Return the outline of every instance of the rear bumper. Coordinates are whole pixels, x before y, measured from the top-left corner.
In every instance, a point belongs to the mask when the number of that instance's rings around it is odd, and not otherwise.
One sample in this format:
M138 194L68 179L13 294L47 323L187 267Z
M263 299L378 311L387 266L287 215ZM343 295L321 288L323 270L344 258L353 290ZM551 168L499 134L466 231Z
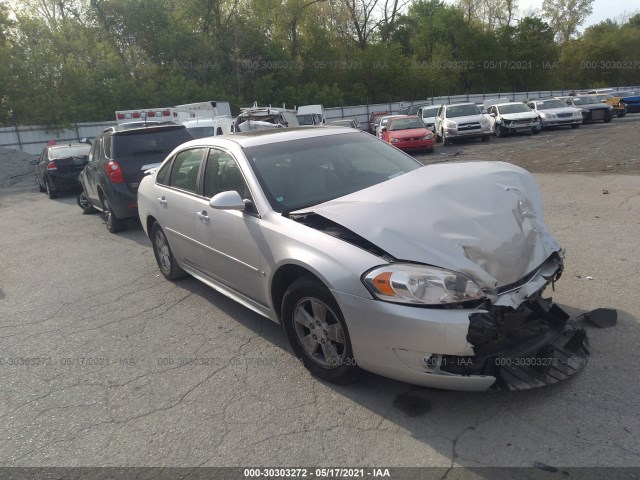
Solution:
M48 171L47 175L54 189L58 190L80 188L79 175L80 171L75 171L66 173L54 172Z
M137 192L131 192L125 183L115 184L111 183L109 189L105 188L105 195L107 195L107 199L115 215L120 219L130 218L138 216L137 197Z

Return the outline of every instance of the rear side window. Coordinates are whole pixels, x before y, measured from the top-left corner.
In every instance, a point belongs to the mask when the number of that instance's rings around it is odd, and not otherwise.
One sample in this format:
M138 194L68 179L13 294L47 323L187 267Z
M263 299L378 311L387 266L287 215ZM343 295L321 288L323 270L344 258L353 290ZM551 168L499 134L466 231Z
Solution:
M156 183L163 185L167 185L169 179L168 174L169 171L172 163L172 160L168 160L160 169L156 177Z
M106 158L112 158L112 153L111 149L112 137L106 137L103 141L104 155L105 153Z
M189 192L195 193L197 189L197 182L199 169L204 155L205 149L189 149L181 152L177 154L173 162L173 167L171 170L169 185L175 188Z

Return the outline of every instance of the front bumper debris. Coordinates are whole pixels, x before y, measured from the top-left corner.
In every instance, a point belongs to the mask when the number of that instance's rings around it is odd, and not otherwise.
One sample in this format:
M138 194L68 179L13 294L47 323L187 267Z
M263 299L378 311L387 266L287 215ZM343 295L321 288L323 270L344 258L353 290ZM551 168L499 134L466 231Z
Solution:
M507 307L493 307L490 311L471 314L467 339L473 346L475 356L464 357L456 356L443 356L437 360L442 371L458 375L484 375L496 377L496 382L492 385L491 390L524 390L562 382L577 373L586 365L589 352L589 346L586 331L578 327L576 319L570 319L569 315L549 299L543 299L538 293L515 309ZM582 316L589 318L589 313Z

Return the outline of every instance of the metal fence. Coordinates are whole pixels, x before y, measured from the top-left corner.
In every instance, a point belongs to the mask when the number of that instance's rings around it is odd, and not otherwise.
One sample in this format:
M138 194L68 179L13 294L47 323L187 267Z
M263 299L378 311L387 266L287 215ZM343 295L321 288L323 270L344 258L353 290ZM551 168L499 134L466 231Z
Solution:
M83 138L93 138L103 131L107 127L115 125L116 121L108 121L104 122L77 123L70 129L65 129L58 132L54 132L44 126L0 127L0 147L19 149L29 154L38 155L50 140L54 140L58 143L72 142L76 142Z
M421 100L329 108L325 109L325 117L327 121L348 118L356 118L364 127L369 118L370 113L377 111L385 111L393 115L403 108L413 105L424 104L438 105L447 103L466 102L480 103L490 98L505 98L515 101L521 101L532 98L559 96L569 95L570 90L556 90L554 91L504 92L433 97ZM59 132L53 132L45 127L39 126L10 127L0 128L0 147L20 149L28 153L38 155L51 139L59 143L78 141L82 138L93 138L103 131L107 127L115 125L116 121L106 121L104 122L82 123L73 124L73 128L63 130ZM640 87L616 87L615 91L623 91L640 90Z

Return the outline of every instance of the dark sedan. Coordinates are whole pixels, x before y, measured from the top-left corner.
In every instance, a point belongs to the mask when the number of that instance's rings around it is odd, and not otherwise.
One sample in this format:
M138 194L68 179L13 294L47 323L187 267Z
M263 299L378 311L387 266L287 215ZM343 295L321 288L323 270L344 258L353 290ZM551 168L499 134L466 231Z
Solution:
M91 146L83 143L71 143L63 145L50 145L45 148L38 159L30 163L36 166L35 173L40 192L46 192L49 198L53 199L57 197L59 191L64 190L77 189L80 185L78 179L79 174L87 163L88 154Z
M597 97L590 95L579 95L577 96L562 97L562 98L568 106L572 106L581 109L583 113L583 123L590 122L601 122L608 123L613 119L613 109L611 106L604 103Z

